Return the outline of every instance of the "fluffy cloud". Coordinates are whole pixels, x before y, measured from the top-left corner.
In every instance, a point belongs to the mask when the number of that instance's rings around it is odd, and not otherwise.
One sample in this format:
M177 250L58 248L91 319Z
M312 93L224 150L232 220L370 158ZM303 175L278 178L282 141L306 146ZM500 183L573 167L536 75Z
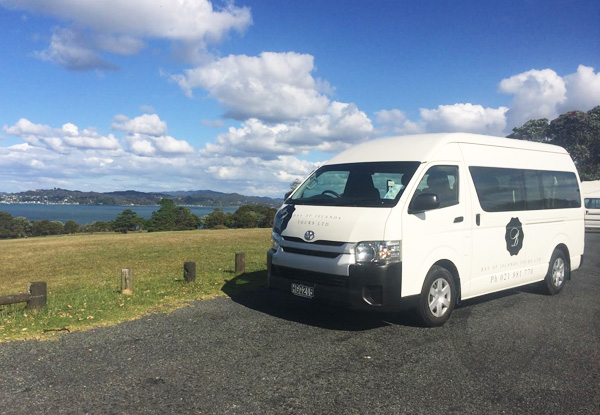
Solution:
M142 190L164 190L209 188L238 193L268 195L280 197L291 181L303 178L316 167L316 163L302 160L292 156L275 156L269 160L258 157L236 157L218 154L176 153L168 154L158 149L159 143L148 136L145 140L138 135L133 141L133 133L123 137L124 149L113 151L101 149L69 147L67 153L61 153L46 145L32 145L27 142L0 148L0 175L3 179L4 191L17 191L43 187L61 187L75 189L105 191L130 188ZM73 124L65 124L62 128L50 129L49 135L62 131L62 141L67 137L78 137L83 132ZM19 130L30 132L43 126L23 121L5 129L15 133ZM163 150L170 145L178 146L178 141L163 138Z
M127 116L121 115L116 116L111 126L112 129L125 132L131 134L140 134L154 136L161 136L166 134L167 130L167 124L159 118L157 114L144 114L133 119L129 119Z
M376 112L376 120L381 126L378 131L382 134L391 133L397 135L417 134L423 132L423 127L408 119L406 115L403 111L395 109L390 110L383 110Z
M403 134L458 131L496 135L507 135L513 127L521 125L530 119L545 118L550 120L567 111L576 110L586 111L600 104L600 73L595 73L594 68L580 65L575 73L561 77L554 71L550 69L527 71L502 80L499 85L499 92L514 96L508 107L489 108L469 103L457 103L453 105L441 105L434 109L420 108L420 119L414 121L410 120L403 111L397 109L377 111L378 132L384 133Z
M111 128L115 130L122 131L126 133L124 140L130 150L135 154L142 156L151 156L159 153L166 154L178 154L193 153L194 149L186 140L179 140L167 135L167 124L163 121L155 114L144 114L129 120L128 116L118 115L114 118Z
M459 103L452 105L441 105L436 109L421 109L420 113L422 121L428 132L456 132L460 131L465 132L495 135L501 135L506 126L506 120L505 115L508 110L506 107L495 108L485 108L480 105L473 105L469 103L463 104Z
M257 119L250 119L242 123L240 128L231 127L227 133L218 136L215 144L208 143L203 153L213 153L231 155L235 155L239 157L252 156L260 157L264 159L276 157L278 155L306 155L313 151L332 152L338 152L353 144L360 142L370 137L373 132L373 127L370 119L353 104L332 102L323 114L303 118L297 121L284 123L271 124L265 123Z
M587 111L600 104L600 73L593 72L595 68L579 65L576 73L565 76L564 78L566 86L566 101L561 109L561 113L567 111L577 109Z
M26 119L22 118L13 126L4 126L3 131L7 134L20 137L31 146L36 147L43 147L62 154L67 153L74 149L91 149L117 151L121 148L119 142L112 134L107 136L102 136L93 130L87 129L80 131L78 127L70 123L65 124L60 128L52 128L46 125L35 124Z
M274 122L298 119L302 117L324 113L330 100L317 89L320 84L310 75L314 68L314 58L310 55L291 52L287 53L263 52L259 57L252 57L241 55L232 55L193 69L186 70L183 75L175 75L171 78L190 96L193 89L201 87L226 108L227 116L241 120L253 118Z
M566 101L566 88L564 79L558 75L555 71L548 69L543 70L532 70L504 79L500 82L499 89L502 93L513 95L514 97L507 115L509 126L515 126L520 125L529 120L535 118L543 118L554 119L558 114L558 106Z
M56 28L53 32L49 47L45 50L33 53L40 59L46 61L50 61L71 70L84 71L94 69L115 69L115 67L103 59L97 52L94 47L92 40L88 37L78 32L72 30L61 28Z
M500 82L499 91L514 96L507 115L507 123L510 128L520 125L531 119L542 118L553 119L562 113L573 110L579 110L586 111L600 104L600 73L595 73L594 68L580 65L575 73L561 77L554 71L550 69L538 70L532 70L515 75Z
M49 16L71 23L71 29L60 28L54 31L50 45L47 50L37 53L40 58L52 61L69 69L82 70L112 68L98 53L103 52L125 55L136 53L144 47L144 40L155 39L164 39L172 41L181 50L186 50L188 59L197 58L199 51L203 51L208 43L218 41L231 30L244 31L252 22L250 11L247 7L237 7L230 1L224 8L216 9L209 0L192 0L159 2L152 0L106 0L100 1L60 0L0 0L0 5L15 10L22 10Z
M505 107L495 108L485 108L480 105L475 105L468 103L458 103L453 105L441 105L436 109L420 109L420 119L416 122L408 119L403 111L397 110L383 110L378 112L376 120L380 124L379 131L383 133L390 133L403 135L408 134L444 132L465 132L494 135L502 135L506 125L506 113L509 109Z

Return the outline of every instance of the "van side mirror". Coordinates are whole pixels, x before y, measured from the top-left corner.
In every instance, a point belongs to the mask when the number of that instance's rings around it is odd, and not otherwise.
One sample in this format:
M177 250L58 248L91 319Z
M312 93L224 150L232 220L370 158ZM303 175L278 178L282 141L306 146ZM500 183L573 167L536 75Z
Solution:
M286 193L284 197L284 201L287 200L292 193L292 191L290 191Z
M440 203L439 198L437 194L425 193L420 194L414 199L409 207L409 213L412 214L419 213L431 210L437 209L440 207Z

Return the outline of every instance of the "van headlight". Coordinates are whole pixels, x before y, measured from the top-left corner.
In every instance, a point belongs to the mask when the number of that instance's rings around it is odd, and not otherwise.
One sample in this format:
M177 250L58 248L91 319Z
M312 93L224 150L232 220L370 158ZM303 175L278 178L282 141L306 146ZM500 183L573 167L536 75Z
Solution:
M281 237L280 235L274 232L272 232L272 249L276 251L278 251L280 247L280 243Z
M401 261L401 241L370 241L368 242L362 242L358 243L355 249L355 253L356 263L393 263Z

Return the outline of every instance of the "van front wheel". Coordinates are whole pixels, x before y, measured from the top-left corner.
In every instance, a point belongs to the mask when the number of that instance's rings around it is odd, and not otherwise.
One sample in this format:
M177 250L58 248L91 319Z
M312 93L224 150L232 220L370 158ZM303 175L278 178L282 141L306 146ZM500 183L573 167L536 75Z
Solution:
M567 279L569 278L570 269L564 253L561 249L556 249L553 253L550 262L548 272L544 280L546 288L546 292L551 295L558 294L563 288Z
M456 290L453 276L447 269L436 265L431 268L428 273L421 293L417 310L418 317L425 326L432 327L442 326L449 318L454 308L456 297Z

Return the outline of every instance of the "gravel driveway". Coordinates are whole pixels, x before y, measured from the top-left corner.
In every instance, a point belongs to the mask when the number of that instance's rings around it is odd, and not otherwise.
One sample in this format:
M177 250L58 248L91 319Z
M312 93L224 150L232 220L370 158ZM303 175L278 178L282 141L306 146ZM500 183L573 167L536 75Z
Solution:
M467 302L455 310L450 322L438 329L417 328L411 314L395 315L366 314L321 306L312 307L297 301L292 302L266 290L199 302L169 314L154 315L113 327L63 335L55 341L0 343L0 414L289 414L520 413L600 413L600 234L587 234L584 269L575 273L560 296L544 296L535 288L516 289Z

